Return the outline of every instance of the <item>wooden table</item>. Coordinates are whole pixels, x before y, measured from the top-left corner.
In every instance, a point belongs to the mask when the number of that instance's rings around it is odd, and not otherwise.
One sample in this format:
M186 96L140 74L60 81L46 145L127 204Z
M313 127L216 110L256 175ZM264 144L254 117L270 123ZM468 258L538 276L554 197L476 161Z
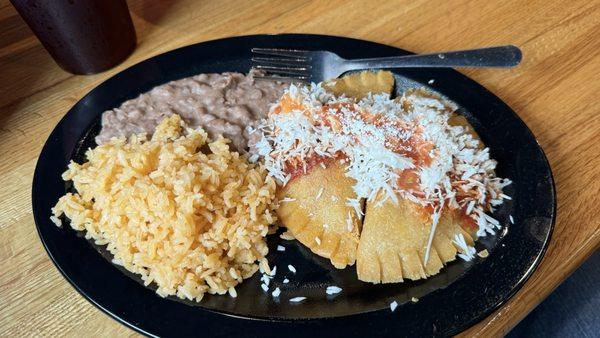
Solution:
M55 64L8 2L0 1L0 336L135 336L134 332L105 315L81 297L59 274L46 254L37 235L31 213L31 186L33 170L40 150L50 131L71 106L92 88L117 72L153 55L196 42L236 35L285 32L318 33L353 37L396 46L416 52L438 51L513 43L523 49L524 62L514 70L467 70L463 71L505 100L523 119L532 130L545 150L553 170L558 192L558 218L550 246L541 265L524 287L506 305L464 334L470 336L498 336L506 333L523 318L587 258L600 244L599 192L600 188L600 114L598 99L600 88L600 2L546 0L490 2L486 1L432 1L428 0L392 1L212 1L167 1L129 0L139 40L137 49L124 63L105 73L89 76L74 76L63 71Z

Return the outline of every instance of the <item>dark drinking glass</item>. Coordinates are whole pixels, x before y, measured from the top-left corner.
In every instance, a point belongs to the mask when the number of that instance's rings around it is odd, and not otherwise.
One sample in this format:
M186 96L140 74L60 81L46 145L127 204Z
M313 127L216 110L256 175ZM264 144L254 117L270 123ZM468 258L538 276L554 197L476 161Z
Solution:
M97 73L110 68L124 60L134 50L136 43L135 32L129 11L125 0L11 0L12 4L27 23L48 52L63 69L74 74L88 74Z

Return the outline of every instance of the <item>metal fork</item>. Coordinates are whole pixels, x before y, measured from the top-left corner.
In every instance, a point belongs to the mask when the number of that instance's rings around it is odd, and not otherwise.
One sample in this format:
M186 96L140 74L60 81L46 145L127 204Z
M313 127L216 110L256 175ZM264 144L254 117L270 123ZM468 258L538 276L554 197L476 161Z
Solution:
M519 64L522 58L522 54L519 48L511 45L494 47L437 53L348 60L342 58L333 52L286 49L260 48L252 48L251 51L256 54L272 56L268 57L252 56L253 68L265 71L265 75L258 77L268 80L314 82L320 82L327 79L335 78L348 71L368 69L402 68L423 67L436 68L459 67L513 67Z

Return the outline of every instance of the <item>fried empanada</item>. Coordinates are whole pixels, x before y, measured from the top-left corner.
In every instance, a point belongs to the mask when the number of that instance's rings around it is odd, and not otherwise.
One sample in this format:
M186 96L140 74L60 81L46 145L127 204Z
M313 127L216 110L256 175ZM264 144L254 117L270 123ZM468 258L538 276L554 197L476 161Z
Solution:
M436 250L432 248L428 262L425 266L423 261L431 227L431 218L426 210L422 207L405 199L399 199L397 205L390 197L383 203L378 202L384 193L380 192L376 200L367 202L364 221L357 256L357 268L358 278L363 281L375 283L386 283L401 282L406 278L416 280L435 274L442 268L443 264Z
M437 274L446 263L454 260L460 248L454 241L455 235L462 234L468 246L474 244L473 234L467 223L461 217L459 212L448 209L443 212L437 225L430 250L427 265L424 260L432 225L431 211L406 199L399 198L398 205L392 199L388 199L382 204L376 201L367 202L365 217L360 238L357 256L357 271L359 280L375 283L388 283L401 282L405 279L417 280Z
M347 205L347 198L357 198L353 190L354 180L346 176L343 168L339 161L331 161L325 169L318 165L313 168L306 174L293 179L287 186L279 191L278 196L282 201L277 211L278 217L293 235L298 240L309 248L316 254L329 259L336 268L342 268L354 264L356 257L356 249L358 244L360 231L360 220L352 207Z
M366 213L358 249L356 266L359 280L375 283L387 283L400 282L405 278L414 280L429 277L439 272L443 265L456 259L459 247L454 241L456 235L462 234L467 244L472 246L477 238L475 225L458 210L444 209L441 215L434 234L427 264L424 260L432 224L431 212L416 204L400 197L397 205L390 198L382 204L373 201L367 202ZM399 99L408 111L414 99L422 99L419 104L443 105L436 108L452 112L456 108L436 94L425 90L418 89L407 92ZM476 132L464 116L452 113L449 124L463 127L483 146Z
M400 282L405 278L414 280L428 277L438 273L444 264L455 259L460 248L454 241L456 235L463 235L467 244L472 246L477 238L476 233L477 228L471 219L462 215L459 210L444 209L441 215L434 234L427 264L424 261L428 241L432 226L431 211L427 211L421 206L402 198L398 197L400 203L396 204L390 199L382 204L374 201L367 202L366 212L361 235L357 257L357 272L360 280L375 283L385 283ZM462 126L482 145L477 134L464 116L452 113L449 124L453 126ZM439 96L423 90L414 90L404 96L418 96L422 98L432 98L439 100ZM450 104L440 109L453 109Z
M278 217L296 238L315 253L323 257L329 258L334 266L340 269L355 263L361 225L361 221L353 207L347 205L347 200L357 198L353 189L354 180L346 176L343 164L336 160L327 163L326 168L316 165L306 173L294 179L283 188L279 190L280 200L284 200L277 211ZM334 94L360 99L371 93L385 93L390 95L394 84L394 77L390 72L382 71L377 72L365 71L348 75L341 78L328 81L323 86ZM360 201L361 210L364 202Z

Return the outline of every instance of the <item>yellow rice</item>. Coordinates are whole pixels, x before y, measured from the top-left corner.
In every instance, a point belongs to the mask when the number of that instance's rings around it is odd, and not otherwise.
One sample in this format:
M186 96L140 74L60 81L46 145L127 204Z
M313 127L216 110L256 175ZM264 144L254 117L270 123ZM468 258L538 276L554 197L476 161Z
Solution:
M274 203L276 185L261 166L250 163L236 152L229 151L226 140L222 138L207 144L207 134L202 130L187 129L178 115L173 115L162 122L150 140L143 135L134 135L128 140L121 138L87 151L87 162L82 165L72 162L63 176L64 181L72 180L78 193L62 196L53 210L52 220L60 226L59 216L65 214L74 230L86 230L86 237L105 245L114 256L114 262L139 275L147 285L153 282L158 286L157 293L162 296L172 295L198 301L202 298L205 292L236 296L235 286L258 269L258 263L268 271L266 236L269 225L275 222ZM207 145L210 150L204 153L198 149Z

